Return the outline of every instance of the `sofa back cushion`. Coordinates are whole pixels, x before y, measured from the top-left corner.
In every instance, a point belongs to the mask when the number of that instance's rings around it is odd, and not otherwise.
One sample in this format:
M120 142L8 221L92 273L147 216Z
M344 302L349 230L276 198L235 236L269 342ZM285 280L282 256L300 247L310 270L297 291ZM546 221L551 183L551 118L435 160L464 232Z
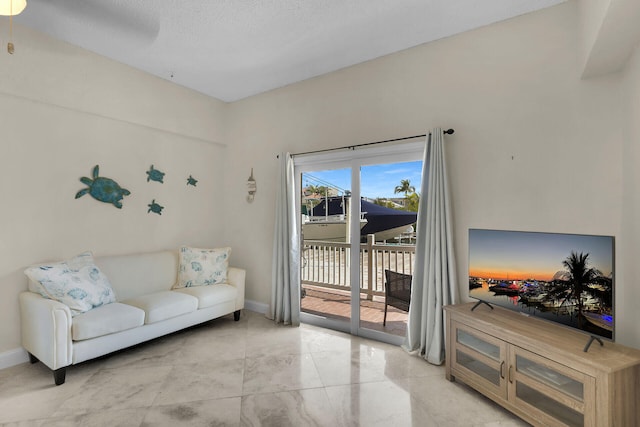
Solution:
M178 266L178 251L162 251L159 252L98 257L94 258L96 264L108 278L115 292L118 301L121 301L154 292L170 290L176 282Z
M184 246L179 249L179 261L177 282L175 288L192 287L227 283L227 273L231 249L230 247L210 249L193 248Z
M102 273L95 263L91 252L85 252L69 260L33 266L26 269L25 273L29 279L29 290L40 294L44 297L58 301L68 306L73 317L97 307L117 301L116 297L107 277Z

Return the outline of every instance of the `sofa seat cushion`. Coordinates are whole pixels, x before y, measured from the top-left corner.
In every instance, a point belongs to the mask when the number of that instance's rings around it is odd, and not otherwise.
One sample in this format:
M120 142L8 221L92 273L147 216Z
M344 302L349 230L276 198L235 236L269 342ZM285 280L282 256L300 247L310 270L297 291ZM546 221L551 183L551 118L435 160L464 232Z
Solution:
M161 291L125 300L122 303L143 309L145 313L145 324L151 324L198 310L198 299L190 295L171 291Z
M138 327L144 325L145 313L143 310L129 305L118 303L111 303L96 308L82 314L75 316L72 323L72 340L77 341L89 339Z
M173 291L190 295L198 299L198 308L201 309L213 306L219 304L235 300L237 296L237 288L227 284L219 284L213 285L182 288Z

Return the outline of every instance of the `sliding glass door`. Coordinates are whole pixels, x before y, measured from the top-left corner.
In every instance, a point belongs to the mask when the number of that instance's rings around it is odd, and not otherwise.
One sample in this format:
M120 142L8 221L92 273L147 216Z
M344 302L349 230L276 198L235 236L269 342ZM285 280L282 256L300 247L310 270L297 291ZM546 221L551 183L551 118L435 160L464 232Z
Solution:
M410 303L410 284L415 248L415 226L421 179L424 142L420 142L335 153L326 153L295 157L301 224L301 312L302 321L384 341L399 344L406 333L407 310Z
M350 330L351 309L351 287L350 232L351 172L350 168L314 170L301 173L301 273L302 287L301 312L327 319L336 328L343 330Z
M415 229L422 171L422 160L406 162L388 162L360 166L361 207L366 223L361 231L360 266L361 275L360 308L360 327L401 337L405 337L410 297L410 289L415 250Z

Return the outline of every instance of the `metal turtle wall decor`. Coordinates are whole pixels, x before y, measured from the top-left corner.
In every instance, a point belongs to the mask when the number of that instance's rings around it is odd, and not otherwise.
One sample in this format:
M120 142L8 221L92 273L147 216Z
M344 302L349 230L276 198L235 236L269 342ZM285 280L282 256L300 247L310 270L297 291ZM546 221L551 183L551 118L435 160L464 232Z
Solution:
M161 170L154 169L154 165L151 165L150 169L145 173L149 176L147 176L147 182L152 181L163 183L163 180L165 173L160 171Z
M76 199L88 194L98 201L111 204L120 210L122 207L122 198L131 194L129 190L123 188L116 182L112 179L99 176L99 165L96 165L93 169L92 178L85 177L81 177L80 181L88 186L88 187L77 192L75 196Z
M198 181L190 175L189 176L187 179L187 185L190 185L195 187Z
M150 204L148 204L148 208L149 208L147 213L151 213L151 212L155 213L159 215L162 215L162 210L165 208L157 203L156 202L154 198Z

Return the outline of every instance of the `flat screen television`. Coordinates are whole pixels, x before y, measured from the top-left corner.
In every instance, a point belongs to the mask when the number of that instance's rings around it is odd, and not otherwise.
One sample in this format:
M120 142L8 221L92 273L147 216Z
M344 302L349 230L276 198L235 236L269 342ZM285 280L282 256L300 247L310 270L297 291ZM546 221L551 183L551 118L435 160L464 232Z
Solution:
M565 325L579 330L596 338L614 339L614 286L614 236L604 236L535 232L469 229L469 296L492 305L496 305Z

